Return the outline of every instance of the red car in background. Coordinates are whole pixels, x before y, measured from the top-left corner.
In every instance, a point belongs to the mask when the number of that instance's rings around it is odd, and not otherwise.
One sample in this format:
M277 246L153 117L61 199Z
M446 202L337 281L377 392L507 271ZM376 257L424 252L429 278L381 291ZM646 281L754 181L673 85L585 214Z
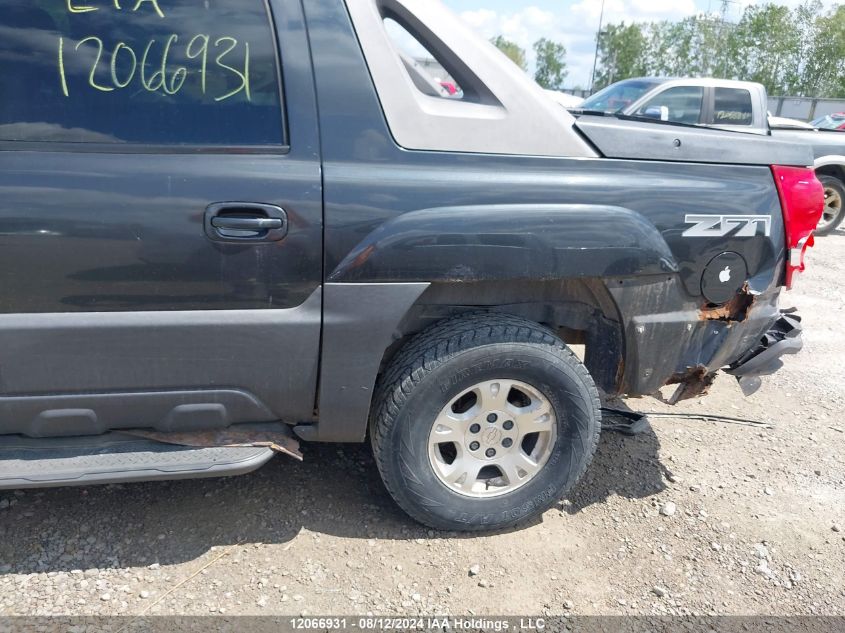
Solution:
M845 112L841 112L824 116L812 121L813 126L819 129L836 130L845 131Z

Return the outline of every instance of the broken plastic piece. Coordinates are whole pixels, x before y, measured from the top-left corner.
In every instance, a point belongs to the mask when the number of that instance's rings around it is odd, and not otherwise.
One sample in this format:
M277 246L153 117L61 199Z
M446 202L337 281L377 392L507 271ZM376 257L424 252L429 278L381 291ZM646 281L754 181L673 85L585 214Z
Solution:
M190 432L174 433L140 430L121 431L127 434L151 440L169 444L201 448L218 447L266 447L276 452L286 454L300 461L304 460L299 448L299 443L293 436L288 426L280 423L274 424L250 425L241 425L224 429Z

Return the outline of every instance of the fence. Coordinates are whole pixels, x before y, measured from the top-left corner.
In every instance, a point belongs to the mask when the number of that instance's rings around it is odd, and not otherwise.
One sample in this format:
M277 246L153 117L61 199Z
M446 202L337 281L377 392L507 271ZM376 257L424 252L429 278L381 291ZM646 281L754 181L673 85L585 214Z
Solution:
M768 103L769 111L775 116L811 121L826 115L845 111L845 99L833 99L798 97L769 97Z

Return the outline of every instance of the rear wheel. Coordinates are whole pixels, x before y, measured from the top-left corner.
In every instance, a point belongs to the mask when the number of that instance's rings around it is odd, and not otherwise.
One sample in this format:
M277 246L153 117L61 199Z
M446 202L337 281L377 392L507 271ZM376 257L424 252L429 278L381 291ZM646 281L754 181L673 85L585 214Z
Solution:
M448 320L421 334L398 353L381 380L371 424L371 436L376 460L387 489L400 506L418 521L434 528L469 531L503 529L549 509L580 478L594 454L600 429L599 397L596 388L584 365L552 332L535 323L512 316L484 313Z
M816 235L823 236L828 235L837 229L845 218L845 211L843 211L843 203L845 200L845 184L839 179L835 177L827 175L820 175L819 179L824 188L825 205L822 217L815 232Z

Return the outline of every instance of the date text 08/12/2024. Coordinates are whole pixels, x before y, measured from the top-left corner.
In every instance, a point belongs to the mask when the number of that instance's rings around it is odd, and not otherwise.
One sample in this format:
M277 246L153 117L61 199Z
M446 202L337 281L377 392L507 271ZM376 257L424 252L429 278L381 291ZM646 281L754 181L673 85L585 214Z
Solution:
M464 631L543 631L546 627L546 619L529 617L500 618L478 617L383 617L368 616L355 618L337 617L296 617L289 620L292 630L317 630L326 631L335 630L342 631L355 629L359 630L406 631L441 631L445 630Z

